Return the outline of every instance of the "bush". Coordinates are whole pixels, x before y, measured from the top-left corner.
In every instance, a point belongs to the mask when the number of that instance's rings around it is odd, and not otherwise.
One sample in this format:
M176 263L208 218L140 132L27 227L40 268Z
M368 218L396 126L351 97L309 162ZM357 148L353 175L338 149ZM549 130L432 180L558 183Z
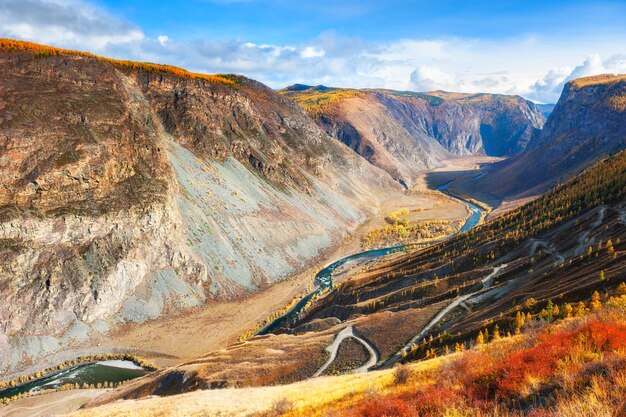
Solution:
M409 366L405 365L400 365L395 367L394 374L394 382L397 384L405 384L411 377L412 372Z

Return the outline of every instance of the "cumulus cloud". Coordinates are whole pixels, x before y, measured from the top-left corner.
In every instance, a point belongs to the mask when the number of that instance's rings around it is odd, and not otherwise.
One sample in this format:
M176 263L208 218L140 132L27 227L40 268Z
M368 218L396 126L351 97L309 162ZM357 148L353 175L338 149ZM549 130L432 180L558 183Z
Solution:
M626 72L626 38L615 37L609 41L590 38L572 40L532 36L509 39L489 40L458 38L432 39L401 39L377 42L342 36L331 30L300 44L264 44L235 39L201 39L180 41L172 34L161 34L155 38L147 37L139 27L84 0L0 0L0 36L18 38L68 48L80 49L114 57L176 65L198 72L240 73L275 87L296 83L320 84L348 87L379 87L403 90L425 91L438 89L473 93L482 92L518 94L540 102L556 102L565 81L576 77L606 73Z
M124 44L140 41L145 37L142 30L123 20L112 16L105 11L90 4L77 0L1 0L0 5L0 34L5 37L25 39L33 41L60 44L66 46L100 51L111 45Z
M425 91L449 89L454 86L458 85L459 82L455 74L446 72L441 69L440 68L426 65L420 65L412 72L410 77L411 83L411 87L419 91Z
M316 58L323 57L326 53L327 52L323 49L318 47L311 46L307 46L302 50L300 54L302 58Z
M564 67L551 69L529 89L528 95L539 101L546 102L555 102L558 98L564 86L567 81L582 77L610 73L622 73L626 72L626 55L616 55L604 60L596 53L587 57L583 63L573 68Z

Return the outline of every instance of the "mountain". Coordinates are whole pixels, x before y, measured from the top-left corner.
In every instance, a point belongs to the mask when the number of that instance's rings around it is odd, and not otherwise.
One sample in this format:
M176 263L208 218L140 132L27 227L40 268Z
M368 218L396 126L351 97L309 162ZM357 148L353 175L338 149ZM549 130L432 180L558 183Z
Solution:
M556 104L537 104L538 109L539 109L546 119L547 119L552 112L553 111Z
M328 292L312 302L304 311L285 322L270 334L255 337L173 368L163 369L97 399L92 405L100 405L121 399L174 394L208 388L259 386L293 382L311 377L328 359L325 349L341 333L347 329L374 353L376 368L385 368L397 363L424 359L471 345L479 333L488 328L489 333L514 334L520 330L519 315L523 313L528 322L544 319L548 308L553 315L555 303L564 312L570 306L583 303L583 310L595 291L601 294L614 293L626 274L626 150L598 163L570 181L555 188L538 199L474 229L425 248L393 255L372 264L353 265ZM342 344L345 348L337 353L335 372L348 372L367 362L370 354L359 345Z
M403 184L411 185L418 173L438 165L439 161L454 156L477 155L508 156L525 149L532 136L543 126L544 118L534 104L520 97L488 94L464 94L439 91L426 93L420 93L373 89L356 90L352 89L331 88L323 86L309 87L299 84L279 91L283 94L293 99L305 109L327 133L345 143L373 164L383 169Z
M598 160L626 148L626 76L603 75L577 79L567 83L559 100L541 132L531 140L526 151L502 163L478 181L475 188L485 190L500 196L522 196L537 195L554 185L578 173Z
M83 53L4 39L0 41L0 67L4 75L0 81L0 298L0 370L12 369L46 355L49 360L72 344L89 340L90 334L107 331L118 325L138 323L215 300L239 298L302 270L364 219L372 200L402 188L391 178L321 131L300 107L260 83L239 76L195 74L169 66L113 60Z

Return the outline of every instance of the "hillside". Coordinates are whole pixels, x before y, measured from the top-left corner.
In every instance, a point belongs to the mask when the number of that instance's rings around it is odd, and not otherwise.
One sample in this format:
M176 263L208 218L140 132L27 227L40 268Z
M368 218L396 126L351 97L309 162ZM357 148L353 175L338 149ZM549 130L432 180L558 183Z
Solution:
M375 165L387 171L391 176L408 185L413 183L418 173L438 165L440 160L453 156L479 155L506 156L514 154L524 149L534 134L543 126L544 118L534 104L519 97L487 94L465 94L442 92L420 93L373 89L360 90L296 85L279 91L293 99L307 111L327 133L343 142Z
M194 74L174 67L115 60L23 42L0 40L0 156L0 307L0 370L9 371L32 364L39 357L54 362L56 355L72 355L68 347L124 324L131 325L218 300L239 298L301 271L362 221L376 198L402 189L392 179L322 132L298 106L260 83L239 76Z
M245 415L274 417L317 416L440 416L444 415L483 416L524 416L529 415L552 416L620 416L626 413L624 367L626 295L610 294L610 298L599 305L593 311L556 319L556 324L535 319L520 335L499 338L467 350L392 369L354 375L330 376L312 379L294 384L271 387L198 391L171 398L149 398L138 401L124 401L76 412L72 416L88 417L137 415L150 416L183 413L187 416L204 416L209 415L232 416Z
M557 305L560 311L589 300L594 291L611 294L626 275L626 231L624 197L626 190L626 152L621 152L540 198L493 221L438 244L404 254L396 254L362 268L356 268L301 314L285 323L271 334L253 338L173 368L161 370L102 397L91 404L98 405L122 398L138 398L153 394L166 395L214 387L240 387L290 383L312 376L328 358L324 349L340 331L351 325L360 337L378 353L377 368L384 368L398 362L427 358L469 344L483 329L493 334L496 328L502 334L518 332L523 326L517 317L522 314L525 320L542 318ZM342 353L340 371L347 372L367 360L357 349L351 348Z
M502 163L498 169L493 169L491 175L487 175L475 185L475 189L488 190L498 196L521 197L540 194L550 187L580 172L601 158L611 155L626 147L626 80L623 75L619 76L605 75L574 80L567 83L558 102L549 117L542 131L530 142L526 151Z

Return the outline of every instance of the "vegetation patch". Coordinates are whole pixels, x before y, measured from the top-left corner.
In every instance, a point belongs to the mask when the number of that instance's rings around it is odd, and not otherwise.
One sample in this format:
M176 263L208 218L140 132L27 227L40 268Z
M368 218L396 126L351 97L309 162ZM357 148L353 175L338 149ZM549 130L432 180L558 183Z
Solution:
M199 79L211 82L232 85L237 84L237 78L233 76L218 74L213 75L207 74L193 73L178 67L167 65L114 59L99 56L86 52L64 49L28 42L0 38L0 51L5 52L23 52L33 54L34 58L38 59L63 55L70 56L80 56L94 58L100 61L107 62L124 69L144 71L150 73L164 73L186 78Z

